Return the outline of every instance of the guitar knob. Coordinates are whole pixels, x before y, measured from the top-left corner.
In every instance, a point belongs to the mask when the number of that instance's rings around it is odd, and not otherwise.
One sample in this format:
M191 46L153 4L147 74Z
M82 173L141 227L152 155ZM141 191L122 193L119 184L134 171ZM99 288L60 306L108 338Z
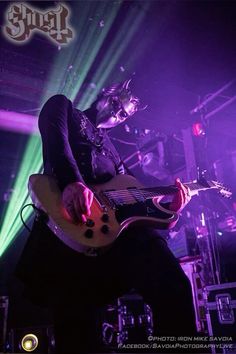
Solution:
M95 224L93 220L91 219L87 219L86 224L87 227L93 227Z
M88 238L92 238L93 236L93 230L89 229L87 229L84 234L85 237Z
M107 214L103 214L101 218L102 221L106 223L107 222L109 221L109 215Z
M104 234L108 234L109 232L109 227L107 225L103 225L100 230L102 230L100 231Z

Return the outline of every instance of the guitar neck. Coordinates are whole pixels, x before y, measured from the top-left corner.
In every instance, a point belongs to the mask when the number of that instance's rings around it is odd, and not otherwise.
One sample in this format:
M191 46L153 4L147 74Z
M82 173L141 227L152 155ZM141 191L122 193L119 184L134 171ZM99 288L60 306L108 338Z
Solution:
M152 187L144 187L139 184L136 179L130 176L121 175L116 177L110 182L104 185L98 190L102 198L104 196L106 201L110 201L112 205L116 206L138 202L145 202L146 199L150 199L156 197L162 197L170 195L174 195L179 189L175 185ZM230 197L232 193L220 183L216 181L210 180L201 179L193 182L184 183L184 185L188 187L190 191L191 196L197 195L199 191L204 191L210 189L218 189L221 195L225 197Z
M166 196L175 194L179 189L174 185L169 185L171 186L164 186L149 188L144 188L140 190L144 195L147 199L149 197L160 196ZM190 190L191 196L195 195L196 194L200 191L212 188L214 188L213 186L209 186L209 185L206 181L204 186L201 182L191 182L189 183L184 183L185 187L186 185Z
M142 202L148 199L155 197L162 196L166 196L175 194L179 190L174 184L169 186L165 186L149 188L140 188L130 187L123 189L119 189L104 191L103 193L109 201L116 205L121 205L133 203L134 201L138 201ZM190 183L185 183L184 185L188 186L191 192L191 196L196 195L198 191L213 188L208 186L203 187L203 185L196 182L192 182Z

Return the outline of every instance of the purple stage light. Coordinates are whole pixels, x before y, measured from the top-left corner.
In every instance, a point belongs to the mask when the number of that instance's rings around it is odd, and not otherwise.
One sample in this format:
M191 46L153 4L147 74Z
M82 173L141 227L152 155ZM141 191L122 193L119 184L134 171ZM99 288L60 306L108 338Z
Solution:
M34 134L38 135L39 133L37 123L37 117L32 115L27 115L27 114L10 111L0 110L0 129L8 131L10 131L27 134Z

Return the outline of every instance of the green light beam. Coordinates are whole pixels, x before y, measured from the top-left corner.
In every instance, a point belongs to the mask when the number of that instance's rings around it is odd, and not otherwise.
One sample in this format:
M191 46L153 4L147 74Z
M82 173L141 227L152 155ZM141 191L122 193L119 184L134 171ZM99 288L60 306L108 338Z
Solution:
M145 15L144 11L139 12L139 9L133 8L129 15L113 42L110 46L108 51L98 70L96 72L93 78L93 82L97 83L96 88L92 94L88 90L82 98L78 106L82 110L90 106L103 86L107 78L111 73L112 69L114 68L122 54L137 30L139 26ZM148 7L148 4L145 4L146 8Z
M79 64L75 64L78 59L78 53L81 61L81 70L83 73L83 67L88 59L87 54L92 53L93 59L90 60L91 64L86 66L85 72L88 72L90 67L99 49L109 30L119 6L113 7L111 19L108 15L108 6L105 12L104 4L98 3L92 4L87 2L83 2L82 11L83 15L79 22L78 26L80 31L77 38L69 48L63 48L59 51L47 86L44 92L41 102L45 102L47 98L53 94L64 92L70 92L71 88L71 83L65 81L65 72L68 76L68 64L79 69ZM42 166L41 147L41 142L39 137L34 136L30 138L24 153L21 165L13 187L14 192L6 210L0 232L0 257L12 242L22 228L22 225L19 216L20 211L24 204L30 202L28 195L27 186L28 178L31 174L36 173L41 170ZM92 30L88 33L86 22L88 18L93 16L102 9L101 13L106 16L106 29L102 31L97 44L97 30L99 22L98 19L92 23ZM24 215L25 221L31 214L30 207L24 211ZM80 37L81 33L85 34L86 42L86 48L83 41ZM78 46L78 41L81 45ZM67 95L70 99L70 94ZM80 84L82 85L82 79Z
M15 234L22 226L21 221L19 217L19 213L23 205L22 201L24 202L27 198L28 193L27 188L27 184L28 178L30 174L34 173L37 167L42 164L41 149L41 142L39 136L32 136L30 139L25 152L21 166L13 187L13 193L8 205L0 231L0 257L5 250L11 243Z
M120 5L115 7L109 12L110 7L99 4L97 8L97 3L91 7L91 3L86 2L86 6L83 7L83 17L79 20L79 26L81 33L85 33L84 42L78 32L78 38L65 51L65 47L58 53L53 70L41 101L45 102L48 97L55 93L65 93L73 101L98 53L109 31L117 13ZM2 226L0 230L0 257L22 228L19 213L24 203L29 201L27 187L28 177L32 174L37 172L42 168L41 145L40 137L32 136L27 145L17 177L14 184L14 192L6 211ZM89 100L86 98L91 94L90 90L86 90L83 96L82 106L93 101L95 96L103 85L108 76L111 72L126 47L133 36L144 15L143 13L132 9L125 24L121 26L120 31L116 37L117 39L110 45L109 49L95 75L93 82L98 82L96 92L92 92L94 97L89 96ZM97 31L98 27L98 20L94 20L92 28L88 31L86 24L87 18L85 14L89 15L92 10L92 16L96 13L97 9L102 11L104 22L104 26L98 35ZM81 76L75 86L72 89L73 80L65 80L65 72L68 76L68 65L72 65L74 76L79 72ZM31 214L30 209L26 209L24 213L25 221Z
M86 76L88 73L102 45L110 29L117 14L120 4L116 4L111 10L109 3L106 3L106 9L104 9L103 14L104 27L100 28L99 27L100 18L93 28L90 34L88 35L87 40L83 48L85 53L84 58L78 58L77 65L77 69L79 73L78 79L77 79L74 87L70 96L73 101L82 85ZM100 32L101 33L97 33L99 28ZM91 47L91 42L93 43Z
M92 4L97 4L92 2L83 1L83 4L80 3L82 2L74 3L75 8L74 12L77 14L78 12L78 21L76 21L76 25L75 29L76 33L76 37L67 47L62 47L55 58L53 67L42 97L41 103L43 103L53 94L59 93L66 94L66 86L68 86L68 78L72 72L70 70L68 75L68 70L69 66L73 65L77 58L79 54L82 58L83 54L83 39L87 31L87 27L86 22L88 22L88 19L92 17L97 8Z

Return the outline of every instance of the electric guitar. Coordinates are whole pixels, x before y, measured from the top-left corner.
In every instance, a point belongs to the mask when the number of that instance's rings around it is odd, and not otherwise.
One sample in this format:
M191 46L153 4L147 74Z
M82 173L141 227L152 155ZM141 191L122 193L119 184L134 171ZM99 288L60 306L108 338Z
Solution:
M72 219L63 205L61 192L58 187L55 179L50 176L39 174L35 174L30 176L28 185L30 194L33 202L36 208L47 214L48 219L47 224L54 234L68 246L77 251L89 255L93 256L103 251L113 243L123 230L134 225L139 226L143 225L161 229L167 228L178 219L178 214L167 209L160 203L164 196L172 195L178 191L177 186L167 186L151 188L144 188L134 177L127 175L118 175L106 183L89 187L94 193L94 198L91 207L91 214L86 223L75 223ZM220 183L213 181L202 181L184 183L189 189L192 196L203 190L214 188L219 190L222 195L229 198L232 194Z

